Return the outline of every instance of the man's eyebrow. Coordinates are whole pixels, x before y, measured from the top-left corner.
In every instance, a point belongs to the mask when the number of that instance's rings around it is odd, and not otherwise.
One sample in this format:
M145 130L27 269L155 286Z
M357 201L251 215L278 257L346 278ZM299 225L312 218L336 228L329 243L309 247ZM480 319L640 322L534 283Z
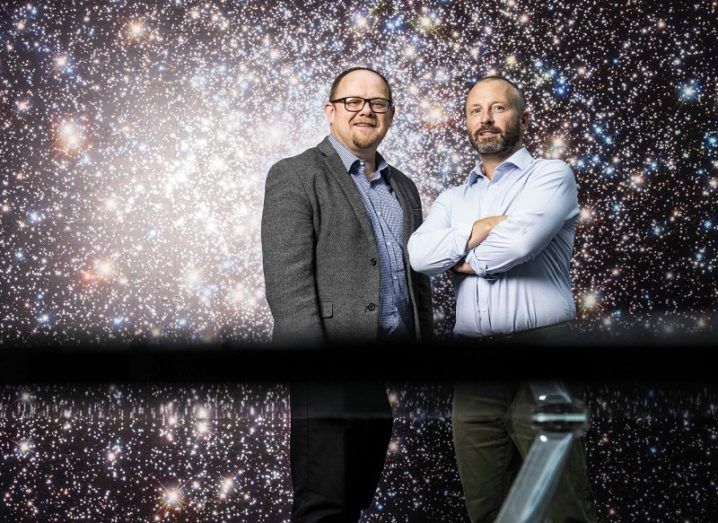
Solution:
M378 96L374 96L367 98L363 98L365 99L382 99L389 100L388 96L380 95ZM345 96L341 96L337 98L362 98L364 97L357 95L347 95Z
M511 103L507 100L493 100L487 105L504 104L508 104ZM482 105L480 102L475 102L471 104L466 105L468 106L466 107L474 107Z
M508 100L492 100L494 101L488 103L487 105L505 104L509 103ZM465 107L475 107L481 105L481 102L475 102L471 104L469 104Z

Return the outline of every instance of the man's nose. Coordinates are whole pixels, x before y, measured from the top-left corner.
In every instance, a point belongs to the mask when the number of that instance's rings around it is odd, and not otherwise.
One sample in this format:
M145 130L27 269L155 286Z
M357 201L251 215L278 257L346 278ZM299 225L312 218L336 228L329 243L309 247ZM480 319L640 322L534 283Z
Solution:
M493 115L491 110L490 109L482 112L480 117L480 121L482 124L487 123L493 123Z
M371 105L369 101L365 100L363 105L359 112L360 115L369 116L375 117L375 112L372 110Z

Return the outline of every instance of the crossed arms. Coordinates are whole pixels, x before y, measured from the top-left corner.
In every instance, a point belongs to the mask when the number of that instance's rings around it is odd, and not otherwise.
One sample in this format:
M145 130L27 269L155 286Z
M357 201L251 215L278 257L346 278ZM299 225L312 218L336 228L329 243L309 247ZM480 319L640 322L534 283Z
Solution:
M479 246L486 239L493 228L502 221L507 218L507 215L498 215L496 216L491 216L480 219L474 222L466 247L468 252ZM451 269L458 273L471 274L476 274L464 257Z
M510 205L506 215L491 216L470 222L452 221L452 213L456 213L461 202L463 188L444 192L437 199L424 223L411 237L408 245L411 264L416 271L434 275L453 268L457 272L476 275L480 277L502 273L533 258L549 244L569 220L578 214L576 183L570 167L562 162L549 162L545 168L533 173L519 194Z

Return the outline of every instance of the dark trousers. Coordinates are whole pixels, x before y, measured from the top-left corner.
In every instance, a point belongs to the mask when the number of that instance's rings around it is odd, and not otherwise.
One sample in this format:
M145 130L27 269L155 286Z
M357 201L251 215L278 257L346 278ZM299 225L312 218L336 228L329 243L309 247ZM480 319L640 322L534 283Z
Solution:
M531 411L535 404L527 384L487 383L464 383L455 385L452 409L452 426L457 462L471 523L491 522L495 520L536 434L531 427ZM575 441L548 515L552 523L564 523L568 521L595 522L597 518L586 472L584 443L582 439ZM582 397L581 392L574 387L568 388L578 400Z
M292 523L357 523L362 509L369 508L380 478L392 429L393 421L384 383L328 384L290 384L291 431L290 440L291 474L294 494L291 517Z

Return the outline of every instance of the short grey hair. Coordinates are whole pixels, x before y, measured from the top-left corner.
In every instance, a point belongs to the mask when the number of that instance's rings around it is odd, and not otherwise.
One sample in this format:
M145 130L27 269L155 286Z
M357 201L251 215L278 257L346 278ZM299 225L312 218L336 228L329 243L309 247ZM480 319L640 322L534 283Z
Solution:
M468 95L475 86L486 81L502 81L507 83L512 87L514 102L519 113L523 113L527 106L522 90L520 89L518 85L504 77L499 75L490 75L481 78L473 84L467 93L467 98L468 100Z

